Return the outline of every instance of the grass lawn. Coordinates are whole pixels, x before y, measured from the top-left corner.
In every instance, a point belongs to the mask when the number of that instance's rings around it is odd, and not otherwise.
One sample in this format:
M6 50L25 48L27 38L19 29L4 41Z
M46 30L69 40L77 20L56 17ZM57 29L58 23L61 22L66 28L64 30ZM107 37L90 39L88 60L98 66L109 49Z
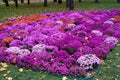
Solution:
M22 15L36 14L39 13L53 12L68 11L67 7L66 9L65 6L65 2L62 3L64 4L59 4L51 2L48 3L48 7L43 7L43 3L39 2L35 3L31 3L30 5L27 5L27 3L21 4L19 2L19 7L17 8L13 5L15 4L10 4L9 8L8 6L7 8L4 4L0 4L0 21L4 21L9 19L13 17L18 17ZM8 65L7 70L1 71L0 72L0 80L10 80L10 77L12 77L12 80L62 80L58 77L47 74L42 73L37 71L33 71L23 68L23 71L21 71L21 68L16 66L10 65ZM120 80L120 46L118 45L111 53L110 55L103 66L99 72L95 77L94 80ZM120 9L120 3L117 3L116 0L99 0L99 3L94 3L94 0L82 0L82 3L78 3L77 1L79 0L76 0L75 5L75 10L91 10L108 9ZM0 68L2 67L0 64ZM70 80L72 79L67 79Z

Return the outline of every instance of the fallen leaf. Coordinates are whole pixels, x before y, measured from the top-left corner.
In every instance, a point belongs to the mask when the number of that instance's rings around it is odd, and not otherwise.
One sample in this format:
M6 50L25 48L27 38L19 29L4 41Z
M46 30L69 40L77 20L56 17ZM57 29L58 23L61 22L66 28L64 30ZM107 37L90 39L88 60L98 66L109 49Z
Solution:
M100 80L97 78L95 78L95 80Z
M32 71L30 68L29 71Z
M7 80L12 80L12 77L6 77Z
M110 68L110 66L106 66L103 68L108 69Z
M4 77L8 75L7 73L2 75L4 76Z
M120 68L120 65L115 66L119 68Z
M7 73L10 73L12 71L7 71Z
M20 67L19 72L23 72L23 69L21 68Z
M3 74L4 77L8 75L10 72L11 71L7 71L7 73Z
M45 75L41 77L40 80L41 80L46 77Z
M102 76L105 78L106 78L106 76Z
M5 68L9 66L8 65L7 63L1 63L1 66Z
M120 44L117 44L117 46L120 46Z
M109 62L112 62L112 60L109 60Z
M4 71L8 69L6 68L0 68L0 71Z
M116 53L117 57L120 53Z
M102 64L106 64L103 62L105 61L101 59L100 62Z
M85 77L89 77L93 74L90 73L87 73L87 76Z
M67 77L65 76L61 79L63 80L67 80Z

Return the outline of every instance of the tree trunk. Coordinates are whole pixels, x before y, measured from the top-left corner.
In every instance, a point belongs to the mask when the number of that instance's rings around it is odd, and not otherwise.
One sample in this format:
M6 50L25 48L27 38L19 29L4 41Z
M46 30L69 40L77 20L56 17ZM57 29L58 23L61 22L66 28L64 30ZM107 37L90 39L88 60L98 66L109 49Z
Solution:
M28 0L28 4L30 4L30 0Z
M58 0L58 4L62 4L62 0Z
M98 0L95 0L95 3L98 3Z
M44 6L47 7L47 0L44 0Z
M28 6L30 4L30 0L28 0Z
M4 0L6 6L9 6L8 0Z
M74 10L74 0L69 0L69 8L70 10Z
M69 0L66 0L66 8L70 7L69 6Z
M24 0L21 0L21 3L24 3Z
M78 1L81 2L81 0Z
M118 3L120 3L120 0L117 0Z
M14 0L15 2L15 6L18 7L18 0Z
M53 0L53 2L57 2L57 0Z

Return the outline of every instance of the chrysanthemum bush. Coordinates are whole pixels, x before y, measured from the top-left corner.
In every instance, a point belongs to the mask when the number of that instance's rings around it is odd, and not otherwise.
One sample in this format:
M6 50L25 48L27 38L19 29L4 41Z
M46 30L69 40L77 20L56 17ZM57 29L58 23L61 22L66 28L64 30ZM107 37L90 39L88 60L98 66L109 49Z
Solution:
M88 73L94 73L102 63L100 62L106 59L109 55L110 51L114 49L120 39L120 10L115 9L117 10L113 10L83 11L59 12L51 13L40 14L28 16L23 16L19 18L15 18L0 24L0 62L4 62L9 63L23 67L36 70L45 71L55 74L59 75L63 75L77 77L86 77Z

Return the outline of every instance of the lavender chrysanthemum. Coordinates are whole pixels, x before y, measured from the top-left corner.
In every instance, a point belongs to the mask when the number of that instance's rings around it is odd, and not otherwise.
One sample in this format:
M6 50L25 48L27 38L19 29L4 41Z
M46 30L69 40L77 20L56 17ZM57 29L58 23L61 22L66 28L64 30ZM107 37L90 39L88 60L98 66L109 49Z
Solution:
M35 52L40 53L44 50L42 49L45 49L45 45L43 44L38 44L34 46L33 45L32 52Z
M20 50L20 48L18 47L10 47L6 49L5 52L7 52L17 54Z
M100 31L96 30L92 30L91 33L93 33L97 36L102 36L104 34Z
M107 43L116 45L118 42L117 38L113 37L108 37L103 41Z
M100 59L94 55L92 54L88 54L84 55L78 58L77 61L80 65L82 67L87 70L94 69L100 65ZM95 65L95 66L94 67L94 65Z

